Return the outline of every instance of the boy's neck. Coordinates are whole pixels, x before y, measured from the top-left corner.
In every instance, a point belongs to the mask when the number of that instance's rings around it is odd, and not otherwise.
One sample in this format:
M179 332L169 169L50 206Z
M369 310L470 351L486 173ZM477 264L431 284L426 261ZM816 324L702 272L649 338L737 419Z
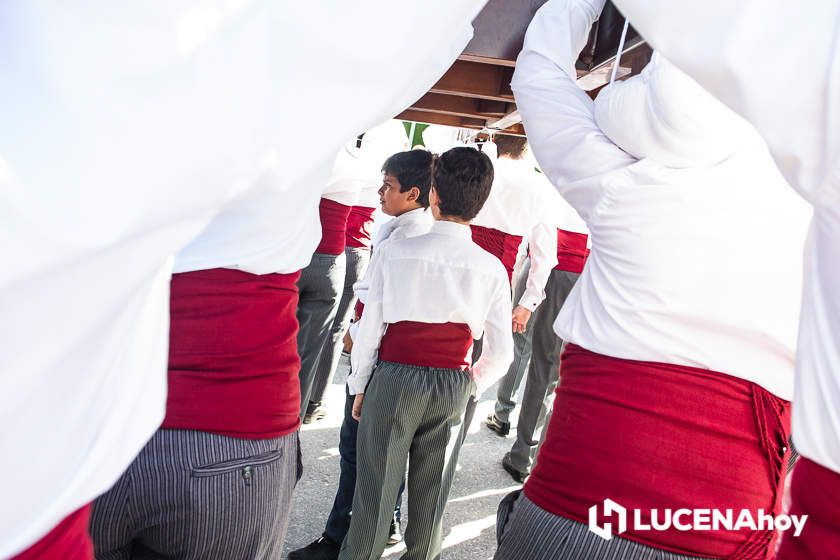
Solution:
M470 220L465 220L461 218L456 216L445 215L441 215L435 220L440 221L446 221L468 226L470 225Z
M409 212L411 212L418 209L423 209L423 207L419 205L416 206L405 210L401 212L394 215L395 218L403 215Z

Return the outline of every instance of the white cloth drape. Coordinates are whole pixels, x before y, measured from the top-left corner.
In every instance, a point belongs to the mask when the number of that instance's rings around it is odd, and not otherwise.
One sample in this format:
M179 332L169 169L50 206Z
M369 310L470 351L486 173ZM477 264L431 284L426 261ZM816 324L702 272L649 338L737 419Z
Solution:
M71 512L109 488L161 422L165 403L169 279L174 255L192 242L193 267L242 265L258 272L289 272L305 265L317 240L317 202L335 155L345 140L398 113L431 87L472 37L471 22L485 1L403 3L386 0L303 2L257 0L185 0L177 2L61 2L20 0L0 3L0 243L4 263L0 270L0 473L0 559L25 549ZM410 24L431 39L420 44L405 28Z

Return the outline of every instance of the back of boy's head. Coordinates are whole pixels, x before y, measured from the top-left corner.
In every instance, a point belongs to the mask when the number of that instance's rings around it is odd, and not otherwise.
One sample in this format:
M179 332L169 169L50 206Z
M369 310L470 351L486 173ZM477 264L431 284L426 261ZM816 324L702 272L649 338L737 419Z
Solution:
M431 173L432 155L429 151L416 149L396 153L392 155L384 162L381 171L396 178L400 185L400 192L406 192L416 186L420 192L417 202L424 208L429 208L429 194L431 186Z
M475 149L467 147L456 147L445 152L436 158L433 168L433 184L438 194L440 215L453 216L468 221L472 220L482 208L490 193L494 177L493 164L487 155Z
M519 159L523 158L527 150L527 142L526 137L503 134L497 134L493 140L497 149L498 156L506 156L512 159Z

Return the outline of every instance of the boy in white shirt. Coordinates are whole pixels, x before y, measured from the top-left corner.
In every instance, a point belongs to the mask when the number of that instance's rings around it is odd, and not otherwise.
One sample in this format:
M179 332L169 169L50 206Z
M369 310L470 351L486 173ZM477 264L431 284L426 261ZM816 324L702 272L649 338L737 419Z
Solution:
M356 395L352 414L360 420L358 436L358 470L351 525L339 559L378 559L384 551L393 504L410 458L408 477L410 521L405 532L406 559L433 558L440 554L442 517L457 462L459 447L458 433L470 393L481 393L503 375L513 355L510 331L511 296L507 274L500 262L472 242L469 225L488 197L493 179L492 163L486 155L471 148L461 147L444 152L433 165L430 205L436 221L428 234L397 241L382 249L368 276L370 286L352 352L353 372L348 380L349 393ZM469 366L473 340L485 336L482 356L471 370Z

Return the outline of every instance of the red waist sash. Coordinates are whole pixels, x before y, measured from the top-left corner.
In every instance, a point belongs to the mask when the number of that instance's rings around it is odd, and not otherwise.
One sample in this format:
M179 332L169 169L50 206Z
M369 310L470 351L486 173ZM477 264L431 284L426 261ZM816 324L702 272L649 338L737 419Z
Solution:
M519 247L522 241L522 236L509 234L496 229L475 225L471 225L472 237L473 241L485 250L498 258L504 266L508 274L509 282L512 278L513 269L515 265Z
M268 439L291 433L299 427L300 390L298 374L300 366L296 341L298 326L296 311L298 300L297 280L300 273L255 275L236 270L222 268L176 274L172 277L170 303L170 340L167 409L162 428L197 430L246 439Z
M820 558L834 558L840 555L840 475L803 457L798 460L794 470L791 483L791 507L789 512L792 516L805 514L809 516L799 537L793 536L791 531L786 532L777 556L777 560L810 560Z
M765 559L774 539L773 531L679 531L674 528L662 531L635 530L630 510L641 509L641 522L651 525L650 509L718 509L751 510L755 519L760 508L767 513L780 512L781 486L785 474L789 423L789 403L745 380L703 369L659 363L625 360L599 355L569 343L561 359L561 377L546 438L524 490L529 499L546 511L587 524L589 508L598 504L598 512L607 497L628 509L628 530L620 536L657 548L695 556L736 559Z
M46 535L26 550L11 558L10 560L93 560L94 556L93 544L88 532L91 507L89 503L66 517Z
M375 211L375 208L364 207L360 206L353 206L350 211L347 221L346 233L345 238L347 246L355 248L370 248L371 244L371 228L374 221L373 215Z
M587 248L587 241L588 237L586 234L567 231L558 228L557 233L557 259L558 263L554 269L570 272L577 273L582 273L589 251Z
M344 252L345 244L345 238L349 215L352 207L334 201L326 198L321 198L319 206L319 210L322 233L322 238L315 252L321 254L338 255Z
M389 324L380 342L379 360L426 367L467 370L469 366L473 340L469 325L457 323L425 323L409 321L403 321Z

